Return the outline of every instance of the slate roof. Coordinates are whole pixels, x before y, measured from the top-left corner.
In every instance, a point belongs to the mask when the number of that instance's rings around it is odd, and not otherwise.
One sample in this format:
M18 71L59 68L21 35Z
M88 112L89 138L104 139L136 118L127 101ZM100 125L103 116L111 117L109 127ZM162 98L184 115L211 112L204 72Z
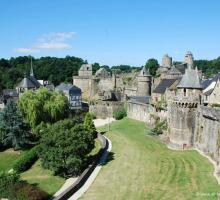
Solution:
M183 64L179 64L175 65L176 68L183 74L184 74L186 69L187 69L187 64L185 63L181 63Z
M134 102L146 104L149 104L150 102L151 97L149 96L143 96L145 97L141 96L133 96L129 97L130 101L133 102Z
M208 80L203 80L201 83L204 89L208 87L213 81L213 79L206 79Z
M55 90L62 91L69 91L70 93L70 91L76 94L81 94L81 89L75 86L76 85L62 83L58 86L57 86Z
M174 66L170 67L172 68L166 73L169 75L182 75L182 73Z
M164 94L167 88L168 88L178 79L162 79L155 89L154 89L153 93L155 93Z
M149 72L146 68L147 67L143 67L140 72L138 76L151 76Z
M196 69L190 69L190 68L185 70L185 73L182 78L180 82L177 86L177 88L189 88L202 89L201 81L199 77L198 70Z
M25 76L18 86L18 87L23 88L39 88L41 85L34 76Z

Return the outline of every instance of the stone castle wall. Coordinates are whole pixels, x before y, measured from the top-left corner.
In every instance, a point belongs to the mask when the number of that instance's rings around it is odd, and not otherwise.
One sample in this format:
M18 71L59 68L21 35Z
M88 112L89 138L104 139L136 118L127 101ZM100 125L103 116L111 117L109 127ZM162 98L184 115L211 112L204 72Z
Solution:
M127 105L127 115L129 118L145 122L150 124L151 122L151 114L153 111L153 107L151 105L147 104L131 102L128 102Z
M197 118L196 129L194 139L194 146L209 156L218 163L219 163L220 159L220 109L211 108L209 107L202 106L198 109Z
M195 130L196 118L196 113L197 109L195 108L185 107L185 105L180 105L176 103L170 102L169 101L168 110L168 120L167 118L169 129L169 140L173 143L180 145L180 146L185 145L189 147L192 147L194 142L194 138L193 140Z
M108 117L113 117L113 113L118 110L118 109L124 105L122 102L114 101L99 101L95 102L92 106L91 104L89 108L89 112L90 112L95 114L97 118L102 118L104 119Z

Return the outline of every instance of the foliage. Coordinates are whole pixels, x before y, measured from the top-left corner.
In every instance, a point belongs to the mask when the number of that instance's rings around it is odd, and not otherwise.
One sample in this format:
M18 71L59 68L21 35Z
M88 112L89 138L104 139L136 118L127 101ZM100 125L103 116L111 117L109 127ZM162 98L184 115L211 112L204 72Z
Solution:
M23 148L24 147L29 143L30 135L29 128L26 123L24 123L22 116L15 102L11 101L9 101L5 108L3 110L0 114L0 131L1 141L0 143L5 146L12 147L15 149Z
M157 60L153 58L152 58L150 59L149 59L145 65L146 68L149 69L151 75L154 76L155 76L158 68L159 68L159 64Z
M118 65L116 66L112 66L111 68L112 72L113 70L115 74L125 73L129 73L132 72L133 69L137 70L135 69L141 69L133 66L127 65Z
M160 100L155 103L155 108L158 109L163 110L167 108L167 103L164 97L163 96Z
M68 120L64 120L56 123L50 126L47 130L47 134L43 134L43 135L40 141L39 150L39 157L41 158L43 167L50 170L54 172L54 174L59 175L63 177L68 177L74 175L78 175L84 167L85 163L85 159L86 157L94 147L94 143L93 132L85 127L81 124L74 125Z
M154 128L152 128L150 134L154 135L158 135L163 133L164 130L167 130L168 126L167 121L165 120L163 121L157 121Z
M85 117L84 124L85 128L86 128L91 131L94 138L98 137L97 136L97 132L93 121L92 115L88 112Z
M10 192L9 193L9 188L19 181L19 175L15 173L7 174L3 172L0 172L0 198L3 197L8 197L8 196Z
M24 117L28 123L30 123L31 127L34 128L42 122L47 123L52 123L65 118L68 114L69 109L69 105L68 101L65 96L61 93L57 92L52 92L45 88L41 88L35 92L31 91L26 92L20 97L18 105Z
M214 108L220 108L220 104L212 104L211 106Z
M127 113L125 108L124 107L120 107L122 108L119 108L119 110L113 113L113 117L117 120L120 120L127 116Z
M37 150L37 146L34 147L30 150L26 152L17 159L13 166L13 168L17 173L23 172L27 170L35 163L38 158Z
M15 173L8 174L4 173L0 173L0 198L2 197L7 198L13 200L45 200L49 198L48 194L41 190L37 187L29 184L25 182L21 181L19 175Z

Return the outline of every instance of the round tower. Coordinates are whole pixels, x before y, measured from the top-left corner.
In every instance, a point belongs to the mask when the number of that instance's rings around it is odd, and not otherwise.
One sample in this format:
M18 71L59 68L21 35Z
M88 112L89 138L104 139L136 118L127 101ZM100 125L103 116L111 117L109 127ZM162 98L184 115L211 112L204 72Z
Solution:
M162 59L162 66L166 68L171 68L172 64L172 57L168 57L170 56L167 54L165 54Z
M151 76L149 72L150 71L147 71L145 67L143 67L140 73L137 78L138 80L137 95L138 96L150 96L151 94Z

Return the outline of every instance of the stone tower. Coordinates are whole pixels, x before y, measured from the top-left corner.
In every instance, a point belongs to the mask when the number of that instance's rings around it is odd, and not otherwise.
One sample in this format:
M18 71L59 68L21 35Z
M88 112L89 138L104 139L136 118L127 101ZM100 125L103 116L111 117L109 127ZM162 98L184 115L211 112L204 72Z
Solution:
M188 68L194 69L193 68L194 64L194 60L193 55L190 51L188 51L185 56L185 63L187 63Z
M137 96L150 96L151 94L151 76L148 70L147 71L145 67L143 67L137 78L138 83L137 92Z
M162 67L169 68L167 69L171 68L172 64L172 57L168 57L170 56L167 54L165 54L162 59Z
M196 120L197 109L201 102L202 87L200 81L199 74L197 69L192 69L192 65L190 63L186 69L185 73L177 86L176 93L173 97L168 103L168 114L169 112L168 120L169 128L170 126L169 135L170 141L184 147L189 147L193 146L194 136L195 132Z

